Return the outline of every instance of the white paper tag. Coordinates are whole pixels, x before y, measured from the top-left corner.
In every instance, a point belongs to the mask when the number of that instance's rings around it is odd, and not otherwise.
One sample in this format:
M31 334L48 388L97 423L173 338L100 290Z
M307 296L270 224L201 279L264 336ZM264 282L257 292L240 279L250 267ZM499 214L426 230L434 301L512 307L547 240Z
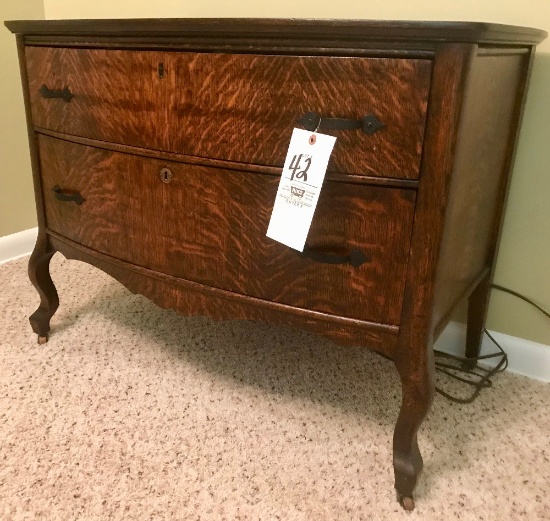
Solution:
M304 247L318 200L332 150L336 141L335 137L294 128L284 165L267 233L268 237L299 251L303 251Z

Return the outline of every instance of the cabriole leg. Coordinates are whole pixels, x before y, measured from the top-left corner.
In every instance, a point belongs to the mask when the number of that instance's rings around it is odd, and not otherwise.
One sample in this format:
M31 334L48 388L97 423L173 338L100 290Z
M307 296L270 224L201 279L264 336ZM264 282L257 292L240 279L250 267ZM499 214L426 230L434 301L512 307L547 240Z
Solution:
M46 234L40 233L37 242L29 261L28 272L30 280L40 296L40 304L36 311L29 318L30 323L33 330L38 336L38 343L41 344L47 342L50 329L50 321L59 306L59 301L56 289L50 275L49 267L50 261L55 252L50 243Z
M402 386L402 402L394 433L393 446L393 458L395 477L395 486L399 502L407 510L414 510L413 492L423 467L423 462L417 441L417 432L431 405L434 394L434 377L433 358L428 355L428 359L422 365L412 367L409 360L401 362L395 362L400 375Z

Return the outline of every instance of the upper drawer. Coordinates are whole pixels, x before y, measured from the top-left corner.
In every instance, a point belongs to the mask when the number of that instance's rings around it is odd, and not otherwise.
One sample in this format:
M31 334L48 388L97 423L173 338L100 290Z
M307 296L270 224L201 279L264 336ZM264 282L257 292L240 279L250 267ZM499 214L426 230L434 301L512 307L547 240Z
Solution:
M75 135L203 157L282 167L292 130L303 115L312 111L324 118L340 118L360 120L369 113L385 125L374 134L368 135L360 129L331 131L319 130L338 137L328 171L388 177L413 179L418 178L431 71L431 60L380 58L318 57L77 49L28 47L26 51L34 125ZM40 91L44 84L52 91L67 88L75 96L70 100L44 98Z

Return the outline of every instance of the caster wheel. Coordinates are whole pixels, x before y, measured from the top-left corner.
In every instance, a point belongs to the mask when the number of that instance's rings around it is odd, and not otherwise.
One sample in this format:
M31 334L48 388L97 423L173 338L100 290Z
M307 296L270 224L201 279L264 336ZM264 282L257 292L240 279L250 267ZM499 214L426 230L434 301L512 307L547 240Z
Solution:
M403 496L405 497L401 497L400 502L404 510L409 511L413 511L415 507L414 499L411 497Z
M39 334L38 339L38 344L44 344L48 342L48 336L46 335L44 336L40 336Z

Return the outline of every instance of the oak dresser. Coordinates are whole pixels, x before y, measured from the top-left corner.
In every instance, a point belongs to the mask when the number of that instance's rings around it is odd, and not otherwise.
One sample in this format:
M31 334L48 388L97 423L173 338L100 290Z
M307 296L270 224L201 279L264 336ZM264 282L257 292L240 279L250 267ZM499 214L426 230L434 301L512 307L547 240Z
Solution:
M547 34L538 30L484 23L215 19L15 21L5 23L17 37L27 115L39 228L38 240L29 264L29 275L40 296L40 305L29 320L41 343L47 341L51 319L58 306L58 296L48 271L53 253L91 263L160 306L221 319L255 319L306 328L341 343L371 348L394 361L402 381L402 403L393 439L395 486L403 508L414 509L413 493L422 465L416 433L432 402L434 391L433 342L462 300L469 299L466 356L478 354L508 183L535 46ZM294 127L338 137L303 253L265 237L289 141Z

